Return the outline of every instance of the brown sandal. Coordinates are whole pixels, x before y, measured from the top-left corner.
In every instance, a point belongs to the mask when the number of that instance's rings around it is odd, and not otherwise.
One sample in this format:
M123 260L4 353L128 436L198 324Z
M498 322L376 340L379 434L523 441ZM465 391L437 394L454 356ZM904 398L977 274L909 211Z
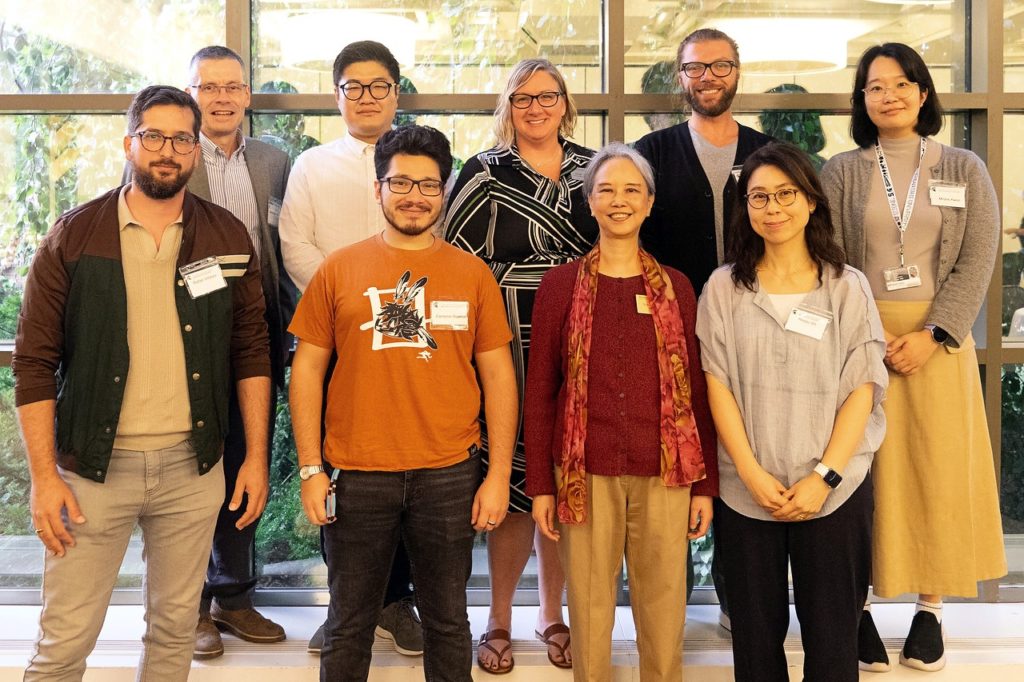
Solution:
M566 625L560 623L556 623L549 626L543 633L535 631L536 637L548 647L547 655L550 663L556 667L566 669L572 669L572 663L565 654L571 644L570 636L566 638L564 645L559 643L553 639L553 635L564 634L569 635L570 631ZM552 655L551 647L554 647L560 655L562 660L558 662Z
M502 675L511 672L514 667L515 663L514 659L510 656L507 666L502 665L502 659L505 654L510 652L511 648L511 640L510 631L503 629L493 629L483 634L479 640L477 655L477 663L480 668L488 673L496 675ZM480 657L481 648L485 648L497 656L498 668L492 668L486 665ZM507 644L499 649L493 646L488 642L491 640L508 642Z

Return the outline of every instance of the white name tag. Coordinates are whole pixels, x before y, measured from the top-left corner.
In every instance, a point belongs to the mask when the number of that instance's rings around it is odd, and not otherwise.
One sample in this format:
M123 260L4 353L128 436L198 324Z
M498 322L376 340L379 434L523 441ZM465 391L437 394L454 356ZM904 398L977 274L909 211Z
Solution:
M832 319L832 313L806 305L802 305L792 310L785 326L785 330L794 332L820 341Z
M431 330L442 330L465 331L469 329L469 305L467 301L455 301L431 300L430 324Z
M931 205L961 208L966 208L966 185L961 183L950 183L932 180L929 184L929 196Z
M922 286L922 281L920 275L918 266L914 265L909 265L901 267L894 267L883 269L883 275L887 291L893 291Z
M228 287L220 266L217 257L208 257L208 258L183 266L179 270L188 291L192 298L195 299L213 292Z
M646 295L640 294L635 295L636 301L636 308L638 313L648 315L652 314L650 308L648 298Z

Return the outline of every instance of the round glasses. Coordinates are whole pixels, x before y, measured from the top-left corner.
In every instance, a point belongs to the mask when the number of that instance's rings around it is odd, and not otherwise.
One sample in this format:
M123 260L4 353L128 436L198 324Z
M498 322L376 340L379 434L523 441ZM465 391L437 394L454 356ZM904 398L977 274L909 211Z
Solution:
M514 94L509 96L509 100L512 106L517 109L528 109L535 99L539 103L541 107L548 108L555 106L563 93L554 91L546 91L535 95L531 95L520 93Z
M364 84L357 81L348 81L338 86L345 98L351 101L358 101L363 95L364 91L369 91L371 97L376 100L381 100L387 97L390 93L393 87L397 90L398 84L385 81L374 81L368 84Z
M427 197L439 196L442 193L443 185L442 181L431 179L413 180L403 177L389 177L387 178L381 178L378 182L386 183L391 192L398 194L409 194L412 190L414 186L418 186L421 195Z
M918 84L913 82L905 81L900 81L891 87L884 87L880 85L873 85L862 90L867 100L873 102L879 102L883 101L888 93L901 100L909 99L916 91Z
M138 137L144 149L151 152L160 152L164 147L167 141L171 141L173 151L179 154L183 155L191 153L195 149L198 139L190 135L181 133L171 136L166 136L156 131L150 130L137 132L133 136Z
M749 193L744 196L751 208L758 209L766 208L771 198L774 198L779 206L791 206L796 200L799 190L787 188L779 190L773 193L769 193L758 191Z
M702 77L708 68L712 74L717 77L723 78L731 74L736 65L735 61L727 60L720 60L711 63L697 62L686 62L681 65L680 70L683 73L689 78L696 79Z

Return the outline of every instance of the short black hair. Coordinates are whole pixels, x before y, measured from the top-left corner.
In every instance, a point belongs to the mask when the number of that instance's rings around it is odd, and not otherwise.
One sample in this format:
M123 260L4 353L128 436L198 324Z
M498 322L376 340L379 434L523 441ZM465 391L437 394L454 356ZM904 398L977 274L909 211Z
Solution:
M337 55L333 67L333 84L336 89L343 73L347 67L354 63L368 61L376 62L385 67L394 82L398 84L400 77L399 64L389 49L384 45L375 41L367 40L350 43Z
M443 133L433 127L417 125L406 125L386 131L375 143L374 162L378 181L385 177L393 157L398 154L429 157L437 163L441 176L441 182L446 184L451 173L453 162L449 141Z
M751 175L762 166L774 166L788 176L808 201L816 204L805 228L804 237L811 258L817 266L819 283L825 267L832 267L837 273L842 271L845 261L844 252L835 240L830 208L819 178L806 153L788 142L772 142L752 152L744 162L739 179L730 227L731 239L726 240L728 245L725 261L733 264L732 277L734 284L752 291L757 277L756 267L765 253L764 239L754 231L749 218L746 196Z
M201 48L193 55L190 61L190 70L194 69L199 62L206 60L229 59L234 59L242 68L244 74L245 66L243 59L239 54L227 47L218 45L212 45Z
M876 144L878 137L878 129L869 117L866 107L864 89L866 85L869 68L877 57L889 57L897 62L910 82L917 83L921 91L928 94L920 110L915 130L920 136L930 136L938 133L943 124L943 109L939 101L932 78L925 62L914 49L903 43L886 43L868 48L861 56L857 67L851 99L852 111L850 126L851 135L861 149Z
M181 107L190 110L194 117L193 128L193 137L199 138L201 122L201 112L195 100L187 93L182 90L172 86L160 85L153 85L140 90L134 97L128 110L128 120L127 131L129 135L133 135L141 125L144 112L155 106L168 105Z

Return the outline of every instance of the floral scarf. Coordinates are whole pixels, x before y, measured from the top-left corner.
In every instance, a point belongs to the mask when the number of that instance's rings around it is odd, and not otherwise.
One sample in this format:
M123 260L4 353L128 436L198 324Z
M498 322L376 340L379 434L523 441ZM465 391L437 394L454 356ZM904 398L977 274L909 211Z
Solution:
M641 248L639 252L645 289L655 328L659 371L661 441L660 445L661 477L666 486L680 487L705 478L704 462L692 408L687 354L681 315L669 277L653 257ZM593 315L597 292L600 246L596 246L583 259L572 295L569 315L567 392L565 404L564 433L561 463L562 480L557 499L557 512L560 523L579 524L586 522L587 496L584 450L586 437L588 388L587 384Z

